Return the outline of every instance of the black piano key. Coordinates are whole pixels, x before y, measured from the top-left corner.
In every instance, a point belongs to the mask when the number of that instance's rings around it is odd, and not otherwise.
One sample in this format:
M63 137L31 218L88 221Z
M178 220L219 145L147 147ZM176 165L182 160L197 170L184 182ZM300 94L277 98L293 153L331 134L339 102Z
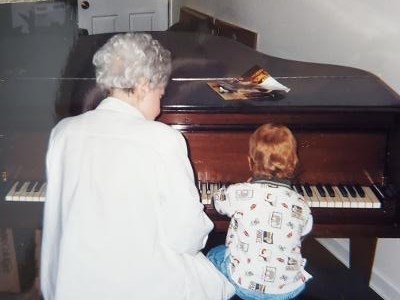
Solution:
M338 185L338 188L340 192L343 197L348 197L348 193L346 189L343 185Z
M346 185L345 187L349 193L351 197L355 198L357 195L356 191L353 187L352 185Z
M303 186L306 193L308 197L312 197L313 195L313 194L312 190L308 184L304 184Z
M330 197L335 197L335 193L331 185L324 185L325 190L327 191Z
M304 196L304 192L301 186L302 185L296 184L294 185L296 190L300 195Z
M354 185L354 187L359 197L360 196L361 198L365 198L365 193L363 189L362 190L361 186L357 185Z
M35 181L31 181L28 186L26 190L26 193L30 193L32 191L34 186L35 186L36 182Z
M38 183L34 188L34 192L39 192L44 183L46 182L40 181Z
M375 193L376 197L380 200L384 200L385 198L385 196L382 190L378 185L374 184L371 186L371 190Z
M24 183L23 181L19 181L17 184L14 192L19 192L21 189Z
M326 197L326 193L322 185L318 184L316 186L317 190L319 193L321 197Z
M206 193L209 194L211 193L211 186L210 182L207 181L206 184Z

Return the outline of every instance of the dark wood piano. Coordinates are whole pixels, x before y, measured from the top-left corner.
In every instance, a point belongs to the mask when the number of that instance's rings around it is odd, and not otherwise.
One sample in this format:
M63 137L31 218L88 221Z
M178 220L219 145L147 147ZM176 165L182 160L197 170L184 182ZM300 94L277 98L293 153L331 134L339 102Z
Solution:
M247 164L247 143L250 133L260 125L269 122L285 124L292 129L299 143L300 166L294 183L305 192L305 187L332 186L339 194L339 187L363 187L374 193L380 205L344 206L322 204L312 207L315 223L312 235L316 237L345 237L351 239L351 267L357 272L361 272L368 283L377 237L400 237L399 222L400 197L397 191L400 184L399 133L400 97L375 75L355 68L282 59L263 54L229 39L204 34L171 32L153 32L154 36L172 52L174 65L173 78L237 77L256 64L268 70L273 77L292 90L288 93L275 93L270 97L241 101L225 101L207 86L206 81L170 81L162 105L163 109L159 121L169 124L183 132L188 142L190 155L198 181L206 184L245 181L249 176ZM66 116L77 114L82 108L81 99L86 95L97 97L91 60L93 53L109 38L110 34L78 37L72 48L61 75L42 74L4 81L0 89L0 97L4 98L12 93L13 97L1 105L0 138L1 168L3 179L1 189L2 197L0 205L0 227L27 227L40 228L43 204L38 202L5 201L5 196L16 181L33 181L44 180L44 159L49 131L56 121ZM215 223L215 235L223 236L229 220L216 214L211 207L206 210ZM29 103L23 100L29 90L33 92ZM41 98L44 90L53 91L45 93L46 100Z

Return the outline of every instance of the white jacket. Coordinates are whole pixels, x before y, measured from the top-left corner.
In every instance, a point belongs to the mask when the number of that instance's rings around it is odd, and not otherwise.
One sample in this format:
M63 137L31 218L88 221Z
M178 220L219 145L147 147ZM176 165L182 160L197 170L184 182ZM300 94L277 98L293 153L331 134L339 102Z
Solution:
M213 225L204 212L194 181L193 171L187 156L187 150L184 138L179 132L162 123L146 120L138 110L123 101L108 97L93 111L63 120L52 130L47 155L47 178L48 182L44 218L41 265L41 288L45 300L151 299L200 299L224 299L232 296L233 288L199 251L203 248Z

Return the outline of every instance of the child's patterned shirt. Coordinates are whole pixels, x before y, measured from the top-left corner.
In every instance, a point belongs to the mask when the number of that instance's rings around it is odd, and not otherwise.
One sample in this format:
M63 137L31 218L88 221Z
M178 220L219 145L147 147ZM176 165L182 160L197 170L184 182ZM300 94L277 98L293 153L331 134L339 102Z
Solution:
M301 254L301 238L312 230L313 221L310 209L302 196L290 188L290 183L272 180L257 180L250 183L240 183L231 185L227 188L223 188L214 194L215 209L220 213L232 217L226 239L226 244L230 252L230 271L232 279L243 288L270 294L279 294L289 292L301 286L312 276L304 270L305 260Z

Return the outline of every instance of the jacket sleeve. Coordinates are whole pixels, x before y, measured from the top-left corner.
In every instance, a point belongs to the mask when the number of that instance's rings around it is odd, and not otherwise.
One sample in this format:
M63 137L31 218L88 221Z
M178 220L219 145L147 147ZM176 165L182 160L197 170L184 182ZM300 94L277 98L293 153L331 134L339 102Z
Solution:
M234 210L231 202L231 198L229 193L230 187L226 188L224 187L215 192L214 195L214 206L218 213L232 217Z
M306 219L302 234L302 236L304 236L310 233L312 229L313 225L313 217L310 212L310 215L309 213L308 218Z
M46 172L47 178L46 199L44 207L44 216L42 236L41 257L41 288L44 299L54 299L55 285L57 280L58 266L59 245L61 236L61 220L60 215L61 213L59 199L58 195L60 191L59 180L60 176L56 170L60 167L58 163L58 158L60 155L59 150L56 145L56 136L54 128L50 136L46 159Z
M235 194L238 188L239 190L242 185L242 183L235 183L237 184L232 184L227 187L224 187L217 191L214 195L214 204L215 208L218 212L219 213L225 215L229 217L232 217L236 211L238 207L238 205Z
M306 204L305 203L304 212L304 223L302 233L302 237L306 237L305 236L310 233L313 227L313 222L314 224L312 213L310 207ZM303 200L304 202L304 197Z
M204 211L204 206L200 203L199 194L195 184L194 173L187 154L187 146L183 137L179 132L172 130L162 138L164 144L160 146L161 161L158 172L158 183L161 194L161 216L165 242L178 253L196 254L205 246L209 232L213 229L213 224Z

